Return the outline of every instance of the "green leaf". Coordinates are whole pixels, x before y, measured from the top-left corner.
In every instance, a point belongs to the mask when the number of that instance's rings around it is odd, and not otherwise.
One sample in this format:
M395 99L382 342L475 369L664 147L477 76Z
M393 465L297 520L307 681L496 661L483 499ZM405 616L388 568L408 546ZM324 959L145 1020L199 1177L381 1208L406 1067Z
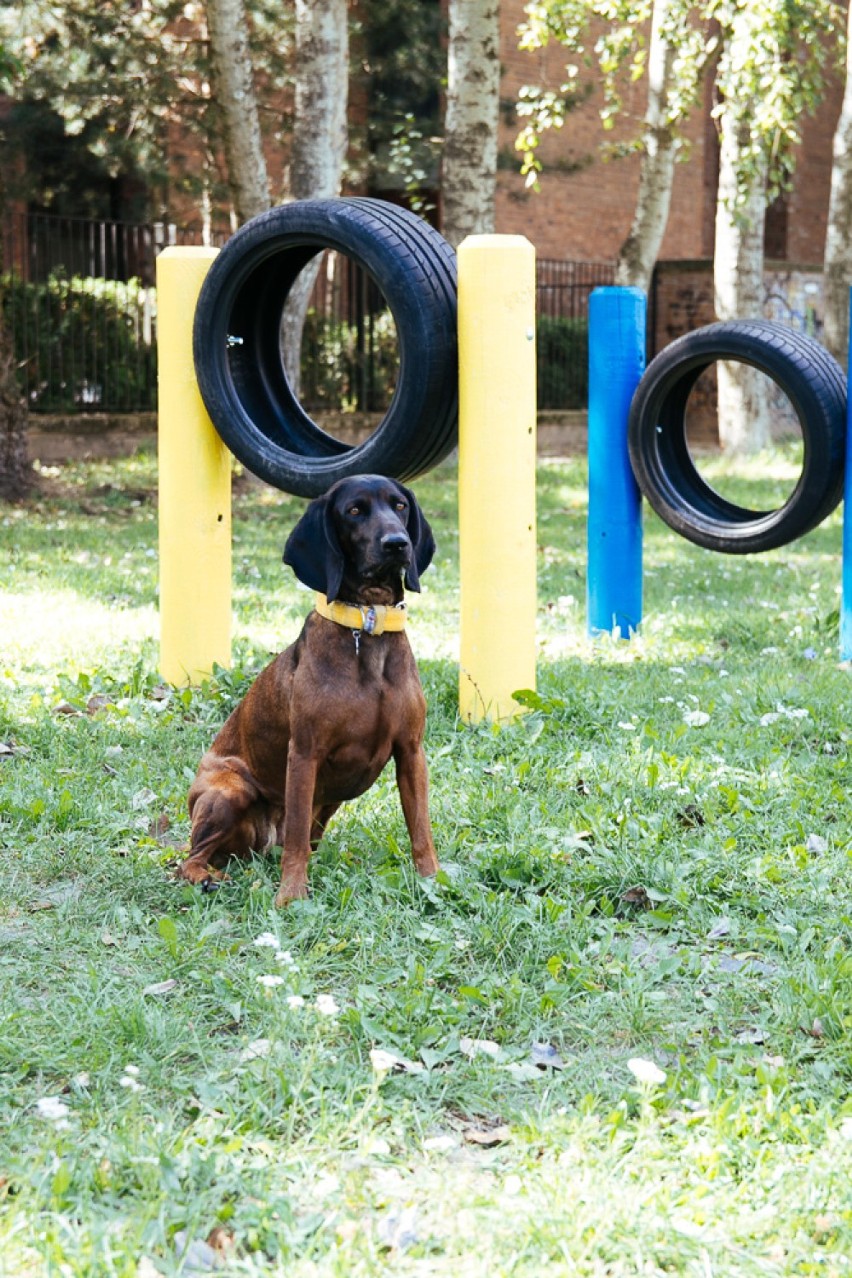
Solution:
M167 915L158 920L157 927L159 934L164 941L170 955L173 959L177 959L179 954L178 933L177 927L173 919Z

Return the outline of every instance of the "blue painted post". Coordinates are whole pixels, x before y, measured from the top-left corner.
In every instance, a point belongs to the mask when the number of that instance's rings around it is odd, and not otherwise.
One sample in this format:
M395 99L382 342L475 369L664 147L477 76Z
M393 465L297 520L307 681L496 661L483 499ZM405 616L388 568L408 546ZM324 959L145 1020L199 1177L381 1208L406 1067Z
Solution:
M852 395L847 394L847 441L844 486L843 539L842 548L842 577L840 631L840 660L845 661L852 661ZM850 350L849 373L852 377L852 290L850 290Z
M627 424L631 400L645 367L646 335L646 296L638 288L604 287L592 291L589 312L589 378L588 437L589 491L587 581L587 623L589 635L616 632L626 640L638 627L642 617L642 529L640 493L630 465L627 443Z

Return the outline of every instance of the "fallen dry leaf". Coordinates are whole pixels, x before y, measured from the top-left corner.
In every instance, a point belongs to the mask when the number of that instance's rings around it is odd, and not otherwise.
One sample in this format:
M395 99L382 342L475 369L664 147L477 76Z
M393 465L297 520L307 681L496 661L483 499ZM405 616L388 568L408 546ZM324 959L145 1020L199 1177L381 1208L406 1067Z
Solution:
M694 804L687 804L684 808L676 813L676 818L683 827L688 828L703 827L706 823L706 819L700 809Z
M81 712L67 701L61 701L53 707L53 714L71 716L79 716Z
M501 1055L501 1048L494 1040L476 1039L464 1036L459 1041L460 1050L471 1059L478 1055L483 1054L495 1057Z
M158 817L151 821L148 828L148 837L159 839L169 830L171 824L170 818L167 813L161 813Z
M565 1069L565 1063L554 1046L548 1043L536 1042L532 1045L530 1056L531 1063L541 1069L550 1069L561 1070Z
M641 885L637 885L621 894L621 901L627 904L635 905L642 909L648 909L652 908L652 903L646 888Z
M400 1071L410 1074L425 1074L425 1067L421 1062L410 1060L392 1051L375 1048L369 1053L372 1066L375 1072L380 1075Z
M87 715L92 716L102 710L115 704L106 694L94 694L89 699L86 706Z
M224 1257L234 1247L235 1235L231 1233L221 1226L215 1226L210 1232L207 1238L207 1245Z
M138 811L149 805L156 800L156 793L149 787L143 787L132 796L131 803L131 809Z
M465 1141L484 1147L489 1147L505 1143L511 1139L511 1133L508 1125L503 1124L487 1129L479 1128L466 1128L463 1134Z
M194 1275L210 1272L220 1268L224 1259L221 1253L207 1242L200 1239L190 1239L187 1231L181 1230L176 1233L173 1240L177 1257L181 1263L181 1270L183 1274Z
M162 982L150 984L143 989L143 995L165 995L178 987L178 981L175 979L170 979Z
M376 1236L384 1247L397 1252L404 1252L419 1241L418 1228L418 1212L416 1207L409 1205L397 1211L391 1211L379 1218L376 1224Z
M758 1027L750 1027L739 1032L735 1037L735 1041L742 1044L755 1045L761 1045L767 1042L766 1032Z

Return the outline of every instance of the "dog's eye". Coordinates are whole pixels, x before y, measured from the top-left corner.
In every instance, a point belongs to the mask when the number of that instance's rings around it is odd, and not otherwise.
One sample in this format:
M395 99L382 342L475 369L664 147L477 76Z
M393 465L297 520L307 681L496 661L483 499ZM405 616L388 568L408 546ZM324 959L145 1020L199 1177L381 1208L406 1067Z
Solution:
M395 509L399 511L403 511L407 509L407 503L402 500L398 500L395 504Z
M351 516L356 517L361 514L361 510L359 506L353 505L348 509L347 513Z

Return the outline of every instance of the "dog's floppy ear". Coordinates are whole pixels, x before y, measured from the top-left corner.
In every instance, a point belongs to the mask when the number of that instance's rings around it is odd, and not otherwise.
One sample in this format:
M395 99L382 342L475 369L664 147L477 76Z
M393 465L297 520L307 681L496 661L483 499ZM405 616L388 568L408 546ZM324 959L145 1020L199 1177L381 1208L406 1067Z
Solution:
M436 544L430 527L413 493L408 489L401 485L400 486L409 503L409 514L407 528L413 549L413 560L405 573L404 582L406 588L415 592L420 592L420 575L430 565L436 549Z
M299 580L311 588L324 594L330 602L337 598L344 572L344 558L332 520L330 503L325 495L312 501L287 540L283 556L284 563L290 566Z

